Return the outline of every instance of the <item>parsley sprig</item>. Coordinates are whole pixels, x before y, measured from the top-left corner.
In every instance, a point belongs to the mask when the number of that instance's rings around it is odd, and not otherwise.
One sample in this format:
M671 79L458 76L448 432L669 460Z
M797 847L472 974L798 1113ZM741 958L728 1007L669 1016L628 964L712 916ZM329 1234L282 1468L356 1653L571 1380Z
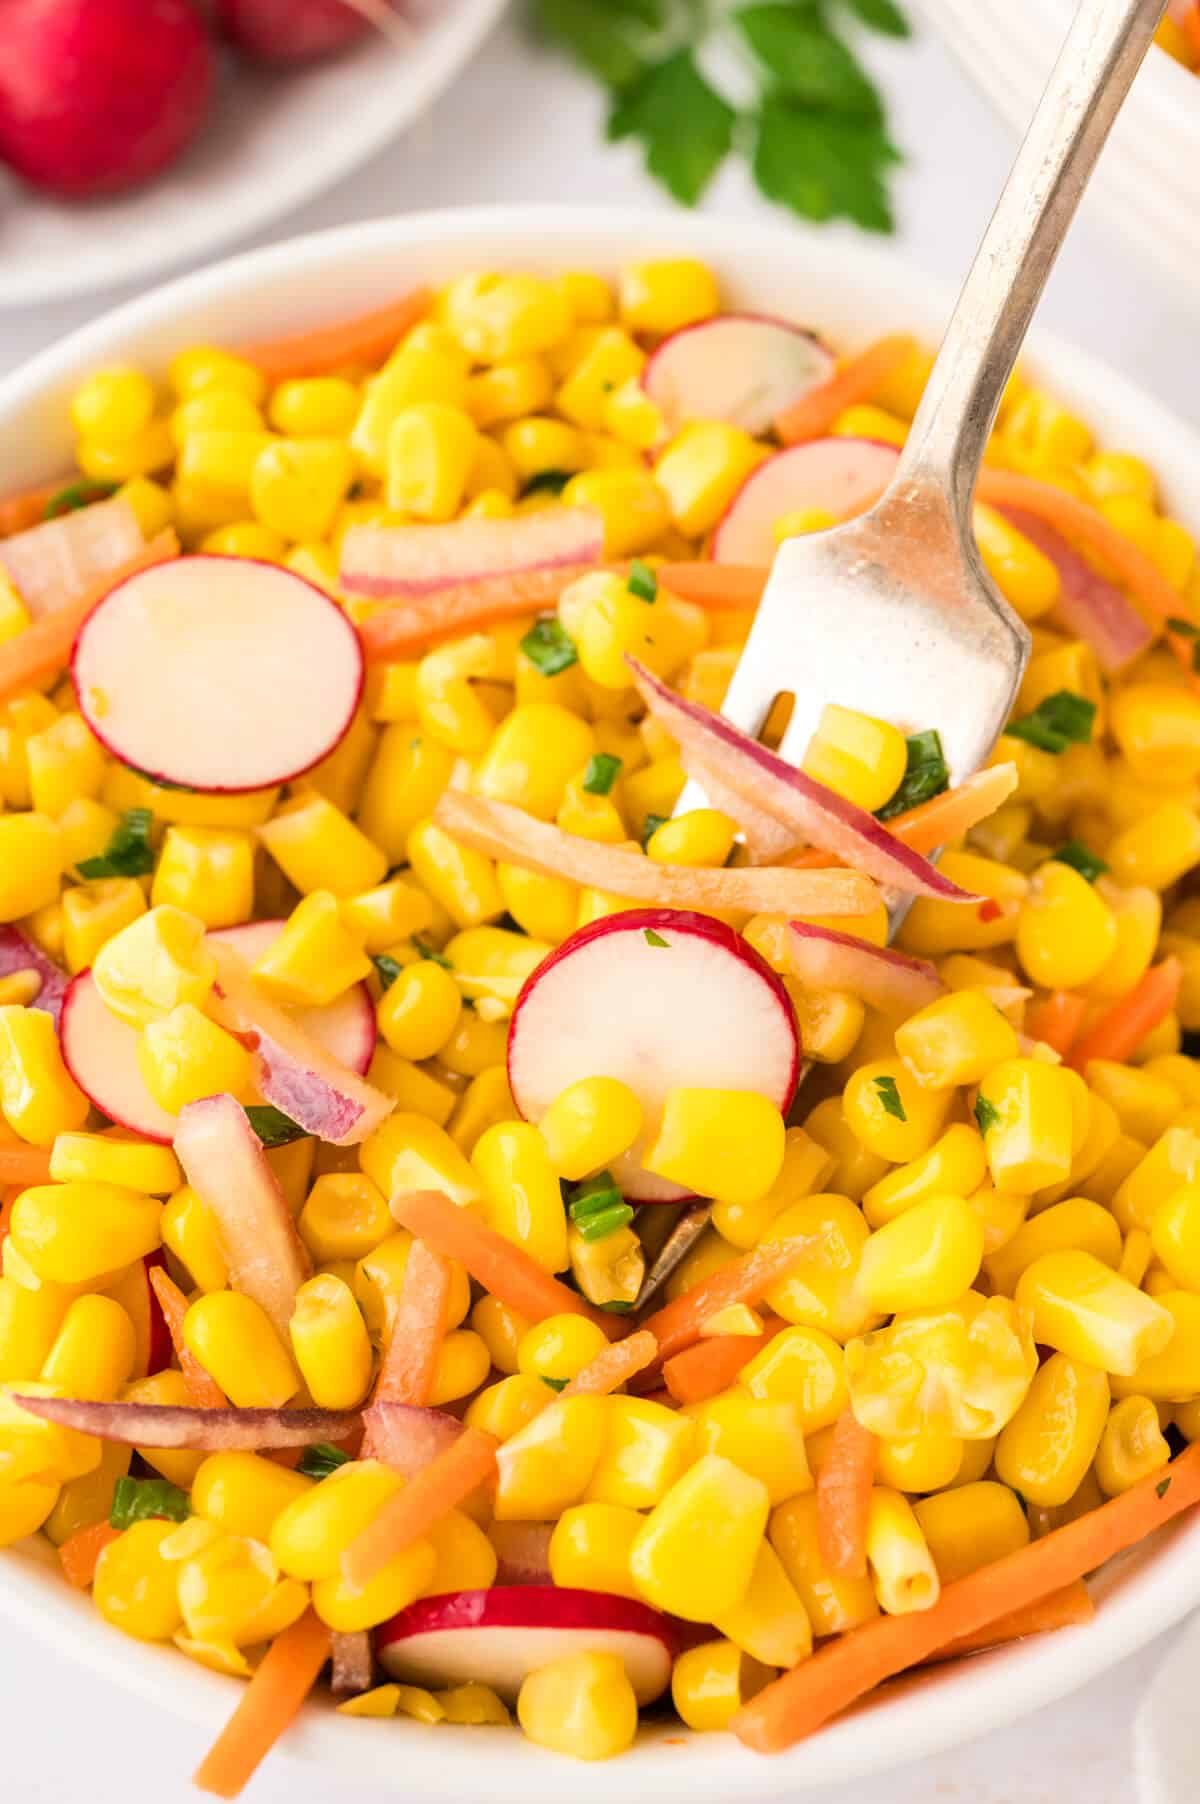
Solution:
M731 153L746 157L761 193L811 221L847 218L867 230L889 232L893 229L888 180L898 160L878 90L848 41L856 25L895 39L908 36L908 25L895 0L770 0L740 5L737 0L529 0L536 29L567 51L609 91L608 139L634 139L642 146L648 172L686 206L696 204ZM743 108L709 79L709 68L731 56L747 67L754 98Z
M153 871L155 860L149 840L154 817L149 809L137 807L125 811L111 834L102 854L81 860L76 867L81 877L87 880L141 876Z

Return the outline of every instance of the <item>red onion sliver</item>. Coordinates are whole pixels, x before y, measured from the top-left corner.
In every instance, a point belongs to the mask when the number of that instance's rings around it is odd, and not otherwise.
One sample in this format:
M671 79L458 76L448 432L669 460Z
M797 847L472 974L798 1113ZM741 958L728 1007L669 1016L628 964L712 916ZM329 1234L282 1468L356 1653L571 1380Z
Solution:
M69 981L67 975L55 964L19 929L6 925L0 927L0 978L32 969L42 978L41 985L30 1006L49 1013L57 1028L60 1018L63 1000Z
M353 1432L362 1419L358 1410L204 1408L24 1395L14 1390L13 1402L45 1420L110 1441L158 1448L215 1451L259 1451L306 1446L318 1442L338 1442Z
M136 518L127 500L117 498L95 503L6 538L0 544L0 569L5 570L34 619L45 617L94 586L101 578L127 564L143 549L144 539Z
M1089 644L1106 674L1115 674L1143 653L1153 641L1154 632L1131 601L1116 586L1105 578L1052 526L1026 510L1005 506L997 510L1058 568L1062 587L1055 611L1063 624Z
M876 1009L913 1013L944 994L945 986L931 962L878 946L853 936L795 921L790 924L791 940L789 949L792 970L801 983L813 988L849 991Z

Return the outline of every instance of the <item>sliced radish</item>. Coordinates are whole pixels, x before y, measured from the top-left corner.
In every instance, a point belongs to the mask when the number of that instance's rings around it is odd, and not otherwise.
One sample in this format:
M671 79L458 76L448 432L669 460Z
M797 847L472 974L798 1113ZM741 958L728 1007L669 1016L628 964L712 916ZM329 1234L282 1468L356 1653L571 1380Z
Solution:
M622 1659L640 1707L654 1702L667 1688L674 1656L683 1644L683 1633L674 1620L640 1602L604 1592L544 1585L500 1587L451 1593L420 1599L376 1630L376 1655L392 1679L440 1688L473 1681L490 1685L505 1701L514 1702L525 1676L556 1658L582 1652L616 1652Z
M157 780L210 792L230 793L263 788L290 780L329 755L348 731L361 695L364 670L361 646L352 625L330 596L294 573L275 565L242 558L193 556L144 569L118 585L90 615L77 639L71 669L81 709L94 734L116 758Z
M28 971L36 973L41 980L40 987L29 1005L50 1014L58 1026L69 981L65 972L45 955L36 944L17 928L3 924L0 928L0 978Z
M560 507L502 520L469 519L440 525L354 527L347 533L343 545L339 580L345 592L377 598L399 598L420 595L469 580L555 566L598 561L603 555L604 533L602 517L593 509Z
M146 1088L137 1061L138 1032L109 1011L87 970L68 983L56 967L48 966L66 987L60 1029L64 1060L73 1078L98 1110L116 1124L149 1139L169 1144L179 1119L160 1108ZM365 986L359 985L326 1007L297 1010L291 1019L340 1063L362 1076L370 1066L376 1039L375 1011ZM249 962L257 960L276 939L286 923L276 919L215 931L208 940L229 946ZM0 975L4 975L5 934L16 930L0 930ZM14 969L33 964L34 958L15 955Z
M128 501L115 498L83 507L0 541L0 562L34 619L50 614L95 585L100 578L128 563L144 547L143 535Z
M585 1076L619 1077L635 1091L643 1107L646 1128L638 1142L611 1167L624 1195L639 1202L671 1202L687 1194L681 1187L642 1170L641 1159L656 1131L667 1092L680 1086L758 1091L786 1112L798 1080L800 1050L791 1003L781 980L739 933L710 917L688 911L646 908L605 917L574 933L529 977L517 1001L509 1032L508 1069L513 1096L522 1115L536 1123L563 1089Z
M847 990L873 1007L884 1011L912 1013L941 996L946 988L932 963L888 948L879 948L857 937L793 920L789 950L792 969L802 984L820 990Z
M331 1411L315 1409L211 1408L86 1400L39 1396L19 1401L35 1415L86 1434L124 1444L170 1449L259 1451L342 1441L357 1428L361 1419L359 1411Z
M796 510L822 510L840 521L860 511L881 494L893 476L900 455L896 447L879 441L850 437L828 437L802 443L772 455L746 478L714 531L710 554L715 562L770 566L777 548L776 523Z
M672 431L688 419L723 420L756 435L765 431L776 417L810 389L826 381L835 369L835 357L813 333L778 319L752 314L730 314L686 326L666 338L651 355L641 374L641 385Z

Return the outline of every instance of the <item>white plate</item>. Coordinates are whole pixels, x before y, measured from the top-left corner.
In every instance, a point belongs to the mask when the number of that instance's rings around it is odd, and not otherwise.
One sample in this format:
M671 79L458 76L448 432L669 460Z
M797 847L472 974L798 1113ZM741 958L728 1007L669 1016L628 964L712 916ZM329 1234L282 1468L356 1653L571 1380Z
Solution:
M1165 275L1189 297L1200 300L1200 79L1156 46L1151 49L1115 125L1085 200L1144 262ZM1073 0L918 0L919 5L977 86L1018 134L1024 134L1071 20Z
M127 194L82 205L67 205L34 192L0 170L0 308L25 306L134 281L216 252L297 207L366 160L427 110L468 61L504 8L507 0L430 0L407 48L398 51L374 35L329 61L274 72L224 53L213 113L201 135L179 161L150 183Z
M0 385L0 491L50 477L70 462L66 399L80 376L99 361L136 360L161 368L173 351L195 338L250 337L319 321L344 310L346 294L367 308L419 281L436 282L475 267L590 267L611 273L630 256L698 254L718 268L730 303L811 324L845 347L897 327L935 338L948 308L947 292L871 247L805 232L675 215L526 207L434 214L357 225L252 253L172 284L79 332ZM565 1789L574 1804L611 1804L614 1791L661 1804L722 1804L739 1795L770 1802L925 1756L1037 1710L1129 1655L1200 1603L1200 1520L1192 1520L1115 1561L1094 1585L1099 1610L1093 1623L927 1674L887 1691L870 1707L780 1757L763 1760L725 1736L681 1737L676 1727L650 1726L618 1768L569 1764L504 1730L456 1733L403 1721L375 1722L340 1719L326 1703L312 1705L286 1739L286 1750L328 1769L333 1784L402 1790L413 1800L488 1798L490 1804L557 1804ZM188 1663L174 1651L124 1639L61 1581L49 1546L33 1541L0 1556L0 1613L11 1627L124 1682L155 1706L179 1712L215 1731L237 1702L241 1685ZM1160 473L1169 511L1200 532L1200 439L1162 407L1104 365L1057 341L1035 335L1028 360L1065 404L1089 420L1103 440L1152 460Z

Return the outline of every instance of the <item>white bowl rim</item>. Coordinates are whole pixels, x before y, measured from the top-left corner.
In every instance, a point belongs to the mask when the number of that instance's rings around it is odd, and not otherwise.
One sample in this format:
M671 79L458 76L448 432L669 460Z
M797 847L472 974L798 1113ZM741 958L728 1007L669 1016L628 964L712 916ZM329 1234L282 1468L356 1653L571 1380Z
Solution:
M14 473L38 433L63 437L61 402L77 374L114 355L132 356L148 334L157 357L188 338L191 318L218 303L233 310L273 283L287 285L296 321L314 314L305 280L318 271L357 269L361 305L395 290L394 261L425 259L464 270L504 255L516 267L616 266L629 252L701 256L722 268L733 289L746 269L826 295L883 295L872 310L876 332L899 311L931 333L949 308L949 292L879 249L799 230L626 209L513 206L420 214L344 227L243 254L124 305L43 353L0 384L0 484ZM758 1760L728 1737L686 1737L661 1727L650 1730L618 1770L571 1763L569 1784L577 1804L610 1804L614 1778L660 1804L720 1804L741 1787L765 1801L895 1767L1013 1721L1066 1694L1142 1647L1200 1603L1200 1520L1191 1519L1110 1564L1093 1585L1100 1608L1093 1623L970 1661L894 1691L774 1761ZM475 1798L483 1777L493 1804L521 1804L560 1785L565 1761L498 1729L457 1736L403 1721L403 1744L382 1739L398 1731L341 1719L324 1705L309 1708L284 1740L284 1752L423 1798ZM32 1541L0 1560L0 1616L152 1702L216 1731L238 1699L239 1683L183 1662L173 1650L120 1639L83 1597L62 1585L49 1547ZM1200 439L1153 399L1095 359L1039 331L1031 339L1030 362L1047 370L1052 387L1128 447L1178 473L1165 484L1173 511L1200 532Z

